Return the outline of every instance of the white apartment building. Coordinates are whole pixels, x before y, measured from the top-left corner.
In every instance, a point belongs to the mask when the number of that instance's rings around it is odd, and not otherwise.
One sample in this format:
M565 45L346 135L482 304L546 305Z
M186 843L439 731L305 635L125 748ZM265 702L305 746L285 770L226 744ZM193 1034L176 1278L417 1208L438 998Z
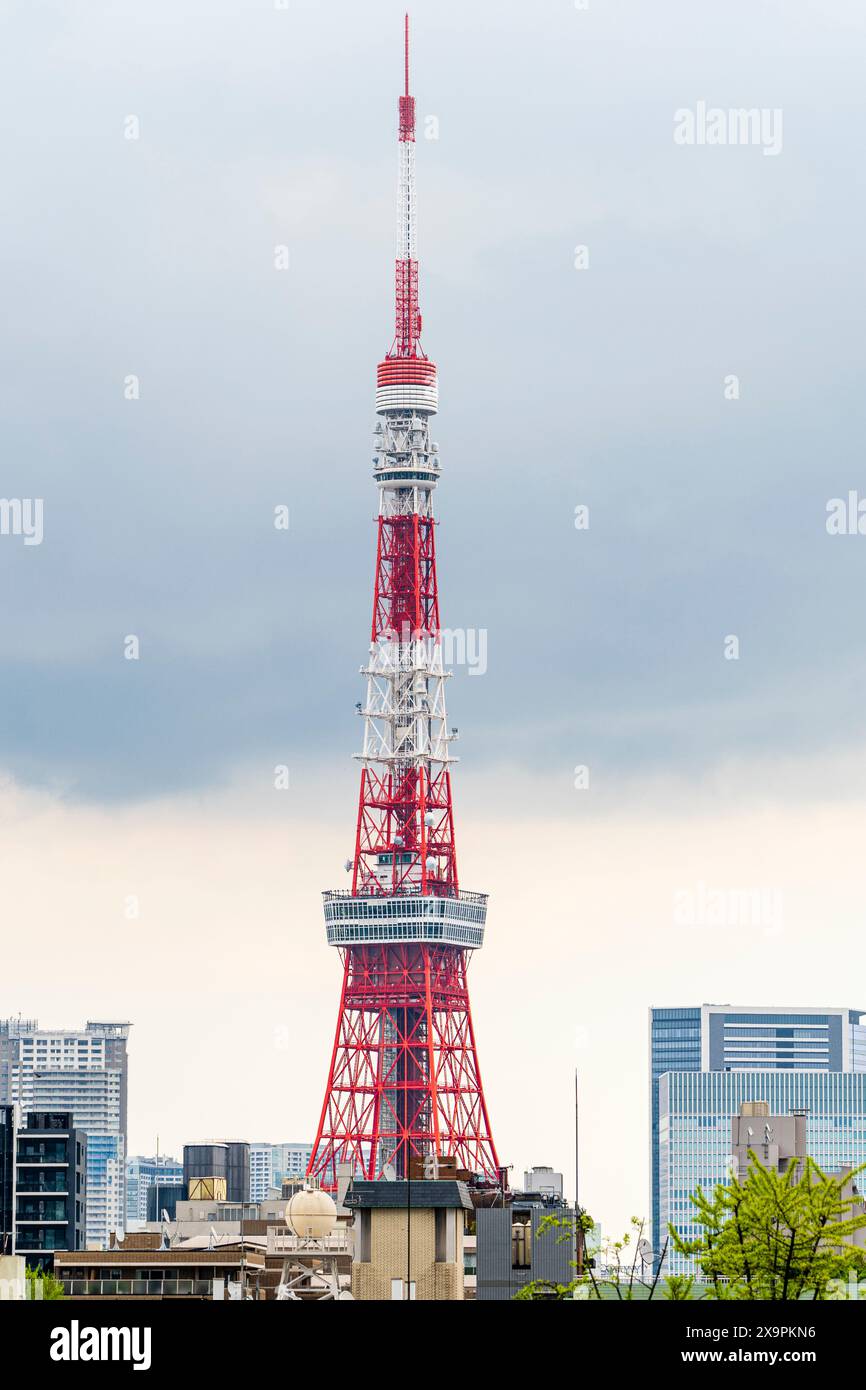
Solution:
M286 1143L251 1143L250 1148L250 1201L260 1202L266 1199L269 1189L280 1187L283 1180L290 1177L304 1177L312 1152L312 1144Z

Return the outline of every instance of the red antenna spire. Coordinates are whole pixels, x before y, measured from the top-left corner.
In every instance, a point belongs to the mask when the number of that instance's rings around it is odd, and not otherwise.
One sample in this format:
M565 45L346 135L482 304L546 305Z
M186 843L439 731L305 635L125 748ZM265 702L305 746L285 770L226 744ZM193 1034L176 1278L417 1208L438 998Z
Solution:
M409 64L409 17L406 13L404 33L404 94L399 97L399 133L400 165L398 195L398 227L396 269L395 338L388 357L415 358L425 356L420 346L421 318L418 306L418 265L416 245L416 203L414 162L415 132L415 99L409 92L410 79Z
M409 35L409 17L406 13L405 18L404 49L404 60L405 72L404 93L399 99L399 141L415 141L415 107L414 98L410 94L410 58Z

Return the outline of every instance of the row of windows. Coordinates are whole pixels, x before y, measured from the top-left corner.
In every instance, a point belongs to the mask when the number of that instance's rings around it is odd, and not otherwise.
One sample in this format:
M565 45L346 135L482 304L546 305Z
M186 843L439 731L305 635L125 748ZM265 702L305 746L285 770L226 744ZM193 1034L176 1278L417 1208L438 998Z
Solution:
M668 1108L671 1113L738 1113L741 1101L766 1100L770 1105L771 1113L784 1114L797 1107L819 1112L863 1113L866 1108L866 1076L862 1073L794 1070L790 1072L775 1069L758 1072L753 1070L716 1072L670 1072L660 1080L660 1093L668 1097Z
M441 940L467 946L481 946L483 942L483 928L455 924L427 923L396 923L389 925L364 927L355 925L331 926L327 927L327 941L332 945L395 940Z
M653 1024L663 1023L669 1020L677 1021L682 1020L693 1021L700 1025L701 1012L699 1008L693 1006L684 1008L653 1008L652 1013Z
M450 918L470 922L484 923L486 916L486 903L474 903L452 898L419 897L413 898L387 898L367 900L352 899L326 902L324 910L326 922L349 919L358 920L379 920L397 917Z
M831 1020L827 1015L777 1014L732 1014L722 1015L725 1028L734 1025L745 1025L752 1026L760 1024L776 1025L787 1024L795 1024L804 1025L814 1028L829 1028ZM835 1017L832 1022L837 1022Z

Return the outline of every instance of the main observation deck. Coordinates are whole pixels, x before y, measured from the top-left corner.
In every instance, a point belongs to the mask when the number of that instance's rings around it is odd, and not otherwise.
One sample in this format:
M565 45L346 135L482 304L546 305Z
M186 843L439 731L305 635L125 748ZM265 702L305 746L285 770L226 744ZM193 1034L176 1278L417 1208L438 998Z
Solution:
M325 922L328 944L337 947L387 942L422 942L454 945L466 949L480 948L483 944L488 895L463 891L456 896L410 895L354 895L347 891L335 890L323 893Z

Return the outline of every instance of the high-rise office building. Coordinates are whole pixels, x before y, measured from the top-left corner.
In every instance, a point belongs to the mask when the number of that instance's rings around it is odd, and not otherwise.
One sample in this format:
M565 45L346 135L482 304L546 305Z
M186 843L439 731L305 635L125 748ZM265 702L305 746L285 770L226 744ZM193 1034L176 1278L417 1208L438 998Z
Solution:
M148 1195L150 1187L167 1188L183 1187L183 1164L171 1156L147 1156L135 1155L126 1160L126 1230L132 1232L142 1228L148 1220ZM158 1213L161 1205L157 1200L156 1208Z
M659 1209L660 1229L665 1233L669 1221L685 1239L693 1239L703 1232L695 1222L690 1195L699 1186L710 1194L715 1186L728 1180L732 1155L731 1120L746 1103L764 1102L774 1117L790 1117L799 1111L805 1122L805 1152L828 1174L866 1163L866 1073L779 1070L774 1072L731 1072L667 1073L660 1078ZM693 1261L669 1248L664 1268L666 1274L695 1273ZM761 1123L756 1121L754 1149L761 1158Z
M250 1201L255 1202L264 1201L270 1188L280 1188L283 1181L289 1178L304 1177L312 1152L312 1144L284 1143L252 1143L250 1147Z
M698 1233L692 1225L690 1195L698 1186L710 1190L728 1174L731 1120L744 1102L767 1101L776 1115L804 1107L808 1112L807 1132L810 1155L833 1170L863 1161L861 1133L866 1133L863 1105L866 1087L866 1033L859 1010L834 1008L704 1005L700 1007L650 1008L651 1211L653 1240L658 1255L670 1222L687 1237ZM669 1253L667 1271L690 1272L692 1266Z
M89 1246L107 1247L111 1231L123 1232L125 1217L125 1174L127 1115L127 1053L129 1023L90 1021L83 1030L40 1030L36 1020L0 1019L0 1103L18 1104L22 1111L70 1112L74 1126L87 1134L87 1219L86 1238Z

